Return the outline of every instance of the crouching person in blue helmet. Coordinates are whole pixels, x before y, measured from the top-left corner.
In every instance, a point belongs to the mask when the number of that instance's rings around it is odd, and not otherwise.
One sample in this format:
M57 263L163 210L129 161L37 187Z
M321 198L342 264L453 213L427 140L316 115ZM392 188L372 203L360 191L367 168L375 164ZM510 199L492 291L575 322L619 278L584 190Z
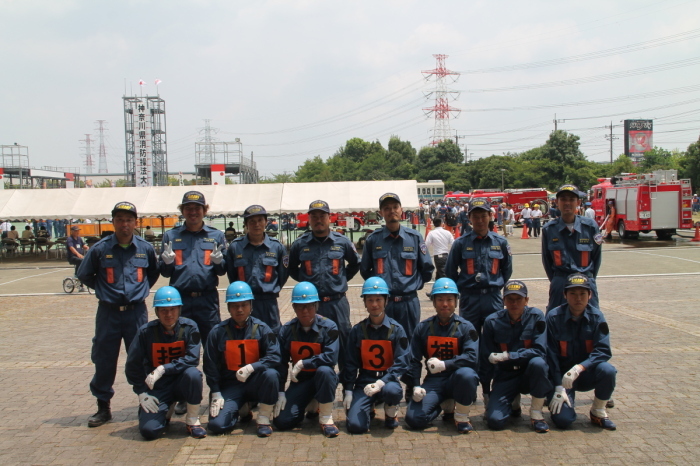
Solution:
M277 399L279 383L279 375L276 369L280 361L280 351L277 337L267 324L256 318L251 316L253 296L250 286L246 282L237 281L230 284L226 292L226 302L231 318L224 321L214 327L208 336L204 358L204 372L211 392L210 413L208 428L212 433L221 434L231 431L237 423L241 406L248 402L258 402L257 433L258 437L268 437L272 434L271 420L273 409Z
M543 312L539 309L527 306L529 300L526 284L520 281L514 280L508 282L504 288L503 297L505 308L486 317L480 342L480 355L481 361L479 375L482 380L493 380L486 408L485 417L489 428L499 430L504 429L509 418L521 416L520 394L531 394L530 418L533 429L539 433L549 432L549 427L544 419L542 411L546 396L553 389L548 377L547 354L547 341L545 319Z
M455 314L459 296L455 282L448 278L440 278L434 282L431 294L431 299L437 315L420 322L415 331L411 343L411 373L414 385L412 397L406 411L406 423L413 429L425 429L442 411L441 403L454 399L454 414L446 413L445 420L453 419L459 433L470 433L473 429L469 417L471 406L475 400L479 379L476 371L478 366L478 334L471 323ZM428 374L420 384L421 364L425 358Z
M149 440L157 438L163 433L170 421L177 400L184 400L186 404L186 429L193 438L206 438L206 432L200 424L199 413L203 385L202 374L197 368L200 356L200 335L198 327L194 321L180 316L182 304L181 296L176 288L169 286L161 287L155 294L153 305L157 318L141 327L129 348L125 371L127 380L139 398L139 429L142 436Z
M373 277L365 281L362 290L364 304L369 316L351 329L347 342L347 353L341 377L345 392L344 405L347 412L347 428L350 433L360 434L368 431L375 404L383 402L385 413L385 427L391 429L398 428L399 404L403 396L403 390L400 384L400 378L409 370L410 352L409 343L403 327L396 321L386 316L385 309L389 295L388 285L381 277Z
M274 425L280 430L287 430L295 427L303 421L307 405L314 399L318 402L320 428L324 435L329 438L338 436L339 432L333 420L332 413L338 379L334 369L338 359L339 347L339 332L335 323L331 320L317 314L320 299L316 287L309 282L299 282L292 291L292 305L297 317L282 326L279 335L282 357L279 369L281 389L286 382L290 360L292 364L291 381L286 392L280 391L274 414Z

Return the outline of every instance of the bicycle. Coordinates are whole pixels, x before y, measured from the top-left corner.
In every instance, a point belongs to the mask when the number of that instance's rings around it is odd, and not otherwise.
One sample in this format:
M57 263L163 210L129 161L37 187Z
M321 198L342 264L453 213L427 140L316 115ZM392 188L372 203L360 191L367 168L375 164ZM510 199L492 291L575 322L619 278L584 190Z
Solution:
M72 276L64 278L63 283L63 291L69 294L78 289L80 292L80 287L83 286L86 292L87 290L88 294L92 294L92 290L88 287L82 284L82 283L76 276Z

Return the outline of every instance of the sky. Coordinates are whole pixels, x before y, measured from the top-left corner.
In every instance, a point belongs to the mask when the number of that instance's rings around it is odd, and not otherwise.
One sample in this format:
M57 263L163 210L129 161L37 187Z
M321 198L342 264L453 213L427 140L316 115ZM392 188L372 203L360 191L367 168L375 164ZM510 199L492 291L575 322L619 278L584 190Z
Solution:
M125 157L123 95L158 95L165 100L169 172L193 171L195 142L202 139L206 119L218 141L242 140L244 155L252 154L262 177L294 172L309 157L329 158L352 137L381 142L385 147L393 134L419 148L431 144L436 119L429 109L435 105L436 78L421 72L436 68L435 54L446 54L445 67L460 74L446 81L455 111L449 121L450 129L470 159L523 151L544 144L555 126L580 136L581 148L589 160L602 162L610 160L609 127L612 122L614 157L623 152L623 119L654 119L654 146L684 150L700 135L700 2L693 0L592 0L585 2L538 1L290 0L264 1L166 0L0 0L0 145L27 145L31 167L60 167L85 173L84 135L97 139L97 120L106 120L105 144L109 172L123 172ZM97 148L93 142L94 173L98 171Z

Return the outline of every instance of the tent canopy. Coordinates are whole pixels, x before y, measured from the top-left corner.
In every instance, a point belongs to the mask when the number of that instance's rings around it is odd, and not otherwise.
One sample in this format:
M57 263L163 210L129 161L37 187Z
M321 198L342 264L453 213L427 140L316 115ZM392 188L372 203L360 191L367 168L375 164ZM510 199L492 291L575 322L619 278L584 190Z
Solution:
M404 210L415 210L419 205L416 180L402 181L376 181L226 185L149 187L145 188L78 188L72 189L28 190L22 189L0 191L0 219L25 219L36 218L69 219L74 218L111 219L111 209L119 202L128 201L136 205L140 217L180 215L177 207L186 191L195 190L202 192L210 207L208 215L221 215L230 216L241 214L251 204L261 204L270 213L306 212L310 203L321 198L336 212L378 210L378 198L388 191L400 196Z

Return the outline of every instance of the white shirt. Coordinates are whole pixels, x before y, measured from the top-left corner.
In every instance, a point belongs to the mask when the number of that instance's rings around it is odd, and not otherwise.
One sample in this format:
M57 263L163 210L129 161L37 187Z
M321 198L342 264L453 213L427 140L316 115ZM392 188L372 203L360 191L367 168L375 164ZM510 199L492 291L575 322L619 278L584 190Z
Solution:
M531 215L531 209L529 208L524 208L521 212L521 214L522 218L527 219L532 218Z
M12 226L10 222L5 221L0 224L0 230L9 232L11 230L11 226Z
M454 239L451 233L440 226L429 232L425 242L428 247L431 247L434 255L448 254L452 246Z
M535 210L531 210L531 218L541 218L543 215L542 211L537 209L533 209Z
M595 219L595 210L590 207L588 207L585 211L585 217L593 219Z

